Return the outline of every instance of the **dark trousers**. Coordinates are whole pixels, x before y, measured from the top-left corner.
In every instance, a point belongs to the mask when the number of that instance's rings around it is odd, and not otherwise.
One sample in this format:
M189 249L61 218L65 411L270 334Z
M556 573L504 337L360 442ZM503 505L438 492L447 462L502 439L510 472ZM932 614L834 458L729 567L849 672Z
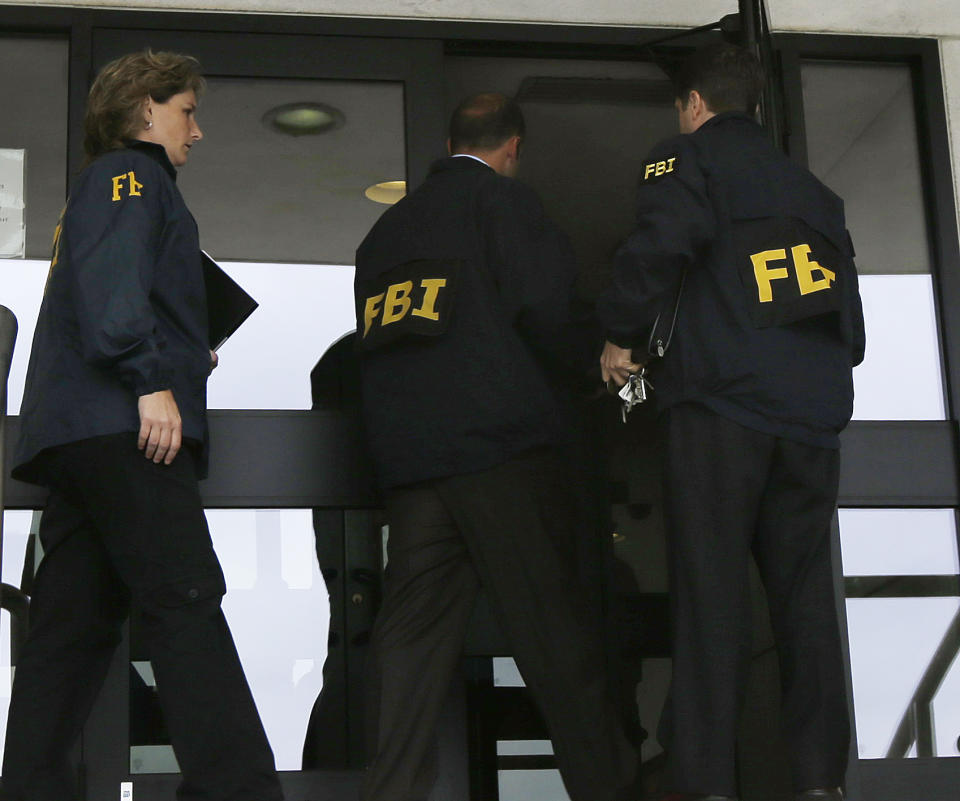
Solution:
M363 801L423 801L436 780L435 747L439 715L462 651L465 633L479 587L483 587L526 683L545 718L563 780L573 801L609 801L634 777L635 757L621 732L606 693L600 633L589 628L572 578L560 553L572 540L570 494L551 455L541 453L525 456L483 472L441 479L387 493L386 505L390 529L383 601L372 635L367 730L373 759L360 794Z
M665 489L669 544L674 659L671 695L661 723L661 739L669 757L668 788L676 791L735 795L735 737L751 658L751 614L748 572L751 549L766 591L780 663L784 731L796 790L842 785L849 738L849 720L831 568L830 527L838 493L839 451L800 444L744 428L698 405L682 404L668 411Z
M137 450L135 433L87 439L54 449L44 467L52 491L39 528L45 554L37 574L32 597L29 635L15 672L2 770L3 796L10 801L69 801L77 797L76 783L68 762L68 750L76 739L102 685L132 600L140 608L164 718L184 777L177 795L181 801L273 801L282 797L271 753L220 605L225 586L200 503L194 456L185 448L170 466L152 464Z

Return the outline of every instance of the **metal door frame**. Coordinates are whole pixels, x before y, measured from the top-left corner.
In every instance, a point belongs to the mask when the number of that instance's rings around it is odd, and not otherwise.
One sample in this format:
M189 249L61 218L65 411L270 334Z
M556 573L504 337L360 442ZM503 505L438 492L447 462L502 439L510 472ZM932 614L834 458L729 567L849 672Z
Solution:
M0 35L66 36L70 42L68 168L71 178L82 164L82 117L89 80L105 57L154 42L198 55L211 75L403 80L406 86L407 176L412 186L425 175L430 160L443 151L442 55L444 50L573 58L644 58L635 45L670 30L582 26L316 17L305 15L261 15L128 11L0 5ZM845 434L840 506L903 508L960 507L957 412L960 384L960 250L938 41L931 39L806 34L774 34L784 95L784 140L793 156L805 162L806 154L799 66L803 58L909 63L913 74L941 341L948 410L947 421L853 423ZM366 468L350 450L349 427L332 412L215 412L210 416L215 439L214 473L201 489L207 506L225 508L364 508L374 502L368 493ZM853 760L850 768L851 801L908 801L923 787L926 799L953 798L960 779L960 759ZM105 691L84 742L87 761L88 797L107 798L129 766L125 742L121 753L93 730L105 732L124 722L125 671ZM10 480L4 489L8 508L40 508L44 501L42 492ZM284 777L292 798L302 798L308 787L319 799L316 780L305 774L302 778ZM327 774L330 798L354 786L355 777ZM250 472L245 458L232 463L232 457L258 452L271 469ZM169 797L170 785L159 780L156 797ZM10 443L17 429L15 417L5 432ZM146 788L154 779L139 776L136 788ZM99 775L114 776L104 785Z
M946 112L938 42L933 39L775 34L773 38L785 100L784 138L789 154L803 164L808 163L800 64L807 59L848 63L889 63L909 66L912 78L926 218L929 241L947 420L934 422L884 421L851 424L843 445L840 507L886 508L960 508L958 485L958 401L960 393L960 254ZM838 526L834 525L834 569L851 707L852 738L847 782L851 801L914 801L922 790L924 801L948 801L955 798L960 781L960 757L884 759L860 759L857 748L845 601L847 582L842 575ZM870 431L869 441L855 435Z

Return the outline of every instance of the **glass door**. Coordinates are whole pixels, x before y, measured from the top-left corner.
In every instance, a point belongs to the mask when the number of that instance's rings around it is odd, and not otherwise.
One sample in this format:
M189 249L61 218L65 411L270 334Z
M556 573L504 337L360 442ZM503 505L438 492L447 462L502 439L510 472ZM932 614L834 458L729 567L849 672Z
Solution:
M212 478L203 484L211 533L228 582L224 608L290 799L336 797L353 792L363 763L360 685L365 638L376 608L369 577L379 572L379 549L363 545L380 539L377 512L344 507L371 505L361 470L344 471L334 463L340 452L360 448L356 441L339 442L330 453L318 442L320 464L305 467L297 478L306 489L297 496L291 479L273 495L261 487L217 499L215 490L260 470L280 472L293 442L301 446L331 421L315 405L311 373L326 351L354 327L352 290L354 250L389 203L402 195L404 183L422 181L431 160L443 154L445 125L438 79L441 48L439 42L328 36L270 35L94 28L92 35L93 72L113 57L145 47L187 53L199 59L208 83L198 117L205 136L178 177L178 185L199 225L201 244L261 305L251 318L220 350L220 365L209 381L212 436ZM116 659L108 684L83 736L87 798L115 797L118 777L133 783L136 799L169 798L179 780L176 761L162 725L151 667L133 616L129 648ZM363 490L326 504L316 490L334 472L343 472ZM238 436L254 443L237 453Z
M848 227L856 249L867 341L866 359L854 372L855 394L854 419L845 435L835 571L848 650L854 732L847 786L852 800L890 801L955 799L960 776L960 570L958 555L956 471L956 221L944 190L951 176L935 122L942 113L942 92L936 44L887 40L872 46L839 37L808 43L797 37L786 39L782 57L789 97L792 90L793 154L845 200Z

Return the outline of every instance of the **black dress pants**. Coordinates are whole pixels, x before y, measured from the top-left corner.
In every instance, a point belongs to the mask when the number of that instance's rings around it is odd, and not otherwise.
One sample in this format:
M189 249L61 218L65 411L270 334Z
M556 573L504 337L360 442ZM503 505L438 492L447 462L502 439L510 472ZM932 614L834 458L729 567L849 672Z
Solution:
M784 731L796 791L843 784L849 738L849 720L831 567L830 527L838 493L839 451L813 447L747 429L696 404L682 404L668 410L665 488L669 544L674 659L671 694L661 722L660 738L669 758L667 785L673 791L735 795L735 737L751 658L751 615L748 570L751 549L765 587L780 663Z
M570 494L553 455L538 452L478 473L446 478L388 492L386 502L390 530L383 602L372 635L368 689L368 752L374 755L361 792L363 801L423 801L436 779L435 748L439 715L462 651L465 633L479 588L484 588L526 683L545 718L563 779L572 801L613 801L633 778L635 758L620 729L606 692L600 632L591 630L562 553L572 542Z
M282 798L271 752L220 605L226 588L201 507L194 455L185 447L170 466L153 464L136 448L136 434L118 434L80 441L54 449L42 468L52 490L41 521L40 536L45 552L34 584L28 638L15 672L2 771L3 797L9 801L71 801L77 797L76 781L68 763L68 750L77 737L101 687L132 601L140 608L164 717L183 776L177 795L181 801L274 801Z

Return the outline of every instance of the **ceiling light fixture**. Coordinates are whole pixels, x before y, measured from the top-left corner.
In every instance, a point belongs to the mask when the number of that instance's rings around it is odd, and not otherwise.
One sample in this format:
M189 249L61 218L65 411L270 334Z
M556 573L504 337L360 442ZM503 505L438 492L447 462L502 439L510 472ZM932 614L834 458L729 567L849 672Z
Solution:
M406 193L406 182L402 180L396 181L388 181L375 184L368 187L364 190L364 194L368 199L380 204L392 205L404 197Z
M266 112L261 121L269 128L291 136L297 136L321 134L341 127L345 121L344 115L340 110L326 104L301 102L278 106Z

